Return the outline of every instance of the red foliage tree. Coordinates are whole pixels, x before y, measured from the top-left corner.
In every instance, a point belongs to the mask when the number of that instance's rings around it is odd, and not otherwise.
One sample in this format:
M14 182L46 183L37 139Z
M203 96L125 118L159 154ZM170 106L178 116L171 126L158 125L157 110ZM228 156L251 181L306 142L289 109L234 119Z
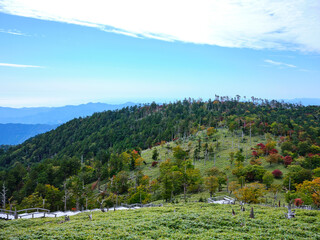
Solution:
M272 173L275 178L281 178L283 174L282 171L278 170L280 169L275 169Z
M294 200L294 205L298 207L302 205L304 202L299 198L298 198Z
M278 153L278 150L276 149L271 149L269 152L269 154L274 154Z
M152 163L152 167L153 167L157 166L158 162L159 161L153 161Z
M286 157L282 157L284 164L287 168L288 165L292 165L291 164L293 160L291 156L284 156Z

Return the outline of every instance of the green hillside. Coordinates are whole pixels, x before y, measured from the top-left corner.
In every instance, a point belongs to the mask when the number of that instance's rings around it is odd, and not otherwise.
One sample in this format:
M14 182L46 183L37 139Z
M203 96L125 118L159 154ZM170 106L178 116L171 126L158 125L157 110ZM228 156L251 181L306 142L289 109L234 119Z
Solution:
M312 106L307 107L253 98L251 102L241 102L237 99L216 96L216 100L203 102L190 99L162 105L153 104L142 106L128 107L120 110L98 113L86 118L78 118L60 126L55 130L36 136L19 145L0 152L0 186L6 190L6 197L4 207L21 209L27 207L43 206L52 210L88 207L92 208L117 205L123 202L130 203L160 201L177 201L183 197L187 202L187 197L204 199L211 195L230 194L239 200L249 203L289 201L300 198L304 204L319 208L318 189L320 174L320 107Z

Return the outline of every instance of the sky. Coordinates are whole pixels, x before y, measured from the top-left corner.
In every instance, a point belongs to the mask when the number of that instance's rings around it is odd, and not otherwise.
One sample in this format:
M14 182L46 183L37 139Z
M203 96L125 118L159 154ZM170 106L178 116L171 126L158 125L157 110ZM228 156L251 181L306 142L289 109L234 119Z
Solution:
M214 98L215 94L232 97L236 95L271 99L320 98L320 2L315 0L289 0L285 1L261 0L213 0L181 1L119 0L115 1L97 0L57 0L53 1L41 0L0 0L0 106L14 107L61 106L69 104L75 105L90 102L123 103L128 101L144 103L153 101L164 102L187 98L203 99Z

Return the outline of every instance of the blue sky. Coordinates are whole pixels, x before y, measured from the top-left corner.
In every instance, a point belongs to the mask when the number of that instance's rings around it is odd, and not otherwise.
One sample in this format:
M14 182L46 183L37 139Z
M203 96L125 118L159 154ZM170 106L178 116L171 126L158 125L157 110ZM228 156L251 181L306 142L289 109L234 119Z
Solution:
M319 98L320 79L320 4L310 5L295 5L289 11L286 4L271 6L266 13L266 5L245 5L246 1L238 1L242 4L233 5L235 1L230 1L229 5L216 5L210 10L205 1L200 1L196 6L197 14L190 16L195 7L187 4L185 11L175 11L175 5L169 13L163 1L164 6L149 6L147 2L141 1L128 12L121 10L119 6L100 6L101 1L92 1L89 9L87 5L78 6L80 10L75 10L72 4L61 11L63 1L57 0L54 6L46 5L42 1L20 0L0 0L0 106L20 107L41 106L58 106L91 102L122 103L128 101L140 102L161 101L170 101L187 97L200 98L214 98L215 94L233 96L237 94L249 97L253 96L270 99L293 98ZM214 14L217 7L227 11L225 15ZM103 7L112 11L107 13L99 11ZM139 12L144 7L149 12ZM303 16L308 16L308 20L301 20ZM249 17L246 21L242 20L245 16ZM212 20L211 15L217 16ZM264 13L266 18L261 18Z

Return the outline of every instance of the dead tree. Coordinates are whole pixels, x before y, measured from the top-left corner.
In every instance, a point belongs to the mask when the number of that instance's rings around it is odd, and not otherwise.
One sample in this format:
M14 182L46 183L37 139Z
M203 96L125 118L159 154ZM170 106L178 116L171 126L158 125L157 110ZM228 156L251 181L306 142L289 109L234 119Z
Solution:
M101 200L101 202L98 198L97 201L99 203L101 211L104 212L105 212L103 205L103 204L105 200L103 197Z
M64 194L63 198L64 206L64 211L67 211L67 200L69 199L70 195L70 194L66 186L66 181L64 184Z
M293 210L291 210L291 202L289 202L288 207L288 213L284 215L289 219L296 217L295 216L295 211Z
M6 207L6 197L7 189L4 183L3 184L2 191L0 192L1 196L1 200L3 209L7 208Z
M254 218L254 211L252 206L250 213L250 218Z

